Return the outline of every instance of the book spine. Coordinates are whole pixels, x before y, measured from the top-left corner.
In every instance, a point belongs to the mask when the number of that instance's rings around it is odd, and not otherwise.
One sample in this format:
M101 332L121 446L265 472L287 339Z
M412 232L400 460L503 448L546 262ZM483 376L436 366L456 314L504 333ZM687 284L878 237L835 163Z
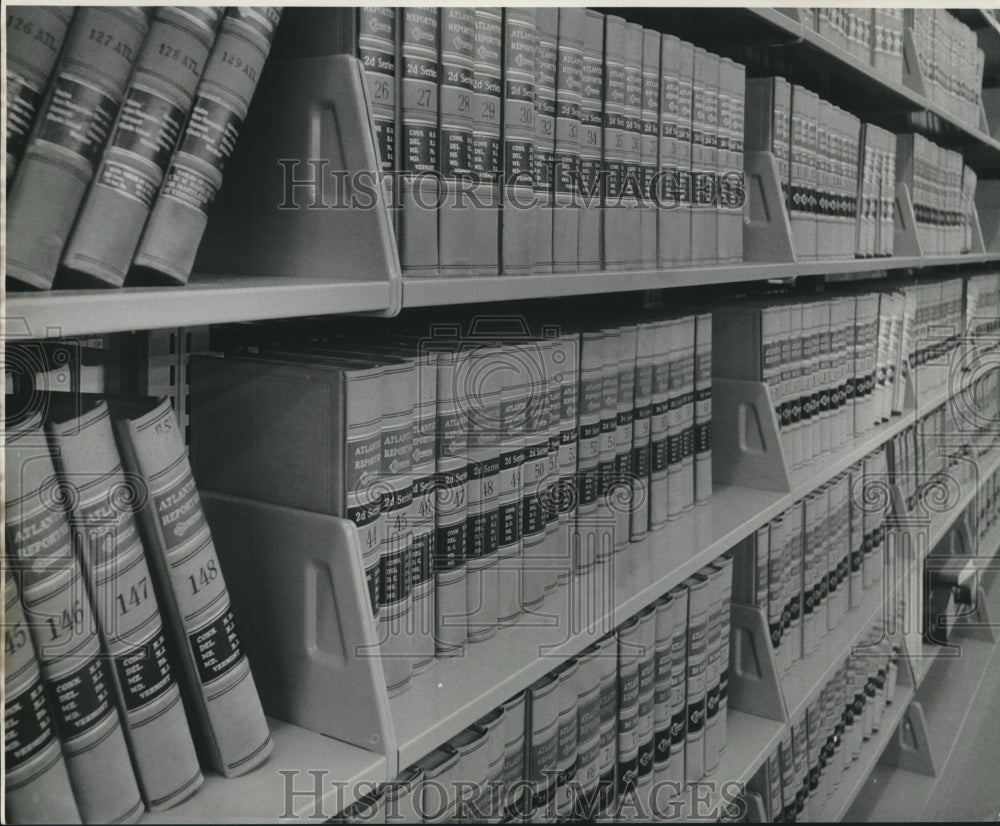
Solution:
M588 812L591 806L595 804L599 778L601 710L601 668L597 657L598 649L592 646L578 658L577 679L577 759L576 767L577 797L573 814L578 817Z
M625 26L625 50L624 55L625 77L625 88L623 132L624 144L624 176L621 195L624 212L624 269L634 269L640 264L641 248L641 218L642 192L641 148L642 142L641 124L642 116L642 63L643 37L641 25L628 22Z
M537 214L533 186L534 162L534 113L536 54L535 10L528 8L505 8L503 12L504 42L503 62L502 173L501 189L502 205L500 220L500 262L502 274L529 274L533 271L534 259L533 233Z
M583 30L586 14L583 8L560 8L558 12L558 36L555 93L555 141L553 179L553 207L552 250L553 272L573 272L578 270L579 223L577 186L580 160L579 147L581 111Z
M653 356L650 416L649 530L657 530L663 527L669 519L670 500L669 491L670 439L669 415L671 340L674 321L668 320L650 324L650 334L653 338Z
M488 365L499 357L496 351L486 348L472 354L469 360L471 376L485 377L476 389L476 412L470 412L468 428L469 472L469 490L467 523L468 551L467 596L469 610L468 640L471 644L494 637L498 624L498 606L499 586L496 569L499 547L499 508L498 487L501 459L498 427L500 423L501 389L498 372L491 372Z
M437 362L435 353L425 352L417 356L418 393L413 430L412 455L413 489L413 511L410 583L414 628L412 669L415 674L422 672L433 663L435 654L434 633L434 568L436 529L436 420L437 398Z
M390 187L395 186L394 173L397 168L397 155L399 92L399 67L397 57L397 43L399 39L399 14L395 8L367 6L357 8L356 42L351 46L364 66L367 89L379 152L381 169Z
M602 351L602 393L597 480L597 529L599 533L596 556L597 564L608 563L612 553L623 545L618 535L621 526L617 517L617 506L615 502L617 461L617 416L619 373L618 348L620 337L620 328L607 328L603 330ZM627 519L625 535L627 540Z
M649 531L651 454L651 430L655 337L653 326L642 323L637 326L632 419L632 440L629 469L632 488L632 504L630 510L630 541L640 541Z
M132 264L159 273L170 282L187 283L207 222L207 211L221 186L225 164L232 152L265 63L281 13L278 7L244 7L227 10L198 87L183 135L173 156L144 228Z
M579 335L568 333L560 338L554 357L559 359L558 367L552 366L560 371L558 472L559 476L556 497L558 510L559 536L557 551L559 557L563 562L560 577L565 580L570 579L575 565L573 551L578 509L578 432L577 428L579 389Z
M782 515L771 522L769 528L769 541L767 611L768 626L772 646L780 673L787 673L791 665L790 648L786 630L786 620L791 620L788 615L787 590L787 528L785 520Z
M625 114L626 80L625 60L626 38L625 20L608 14L605 18L603 130L603 190L602 248L605 270L623 269L627 258L623 190L625 182Z
M582 332L580 339L578 462L577 495L577 530L579 534L578 555L575 561L575 567L578 574L587 573L596 562L595 538L598 527L595 523L597 509L602 395L603 381L603 336L600 330Z
M20 568L20 592L26 621L53 713L69 780L83 822L136 822L144 808L132 767L115 700L110 664L102 653L97 623L79 561L74 551L69 515L64 509L72 493L59 483L43 431L27 425L18 434L8 431L5 480L7 549L15 568Z
M656 602L654 669L654 720L653 773L655 783L661 783L667 779L670 766L671 750L670 724L671 720L671 680L673 627L675 620L673 597L668 592Z
M462 353L439 353L437 381L437 461L435 563L435 644L437 657L462 655L467 639L467 518L468 506L466 495L469 474L467 437L468 429L467 411L459 394Z
M273 747L247 658L238 633L225 582L170 401L166 399L147 415L122 423L119 445L126 468L146 479L150 496L142 512L147 524L147 542L154 575L159 581L161 608L173 627L175 648L181 656L190 699L199 720L210 766L228 777L243 774L265 760Z
M674 320L671 343L668 427L668 518L675 519L694 505L694 461L695 395L694 390L695 320L693 315Z
M33 288L46 289L51 286L66 242L117 113L128 78L148 29L148 11L135 7L87 7L75 15L46 96L39 109L23 157L8 194L6 268L7 275Z
M470 216L473 226L471 236L464 241L475 258L467 273L494 276L499 273L499 208L501 157L502 69L503 36L502 12L501 8L475 8L474 13L474 39L475 43L474 66L473 129L470 164L476 187L477 202L470 205Z
M201 77L223 13L223 7L187 8L160 7L156 10L127 87L112 132L65 249L62 264L113 286L122 286L146 220L184 126L197 85Z
M527 692L522 692L503 705L504 721L501 730L504 743L503 786L504 795L502 801L505 821L521 820L526 812L525 797L525 741Z
M640 243L639 268L656 269L658 258L657 214L659 202L655 199L656 181L659 160L660 72L660 33L646 28L643 32L642 63L641 142L640 155L642 212L640 219Z
M56 731L53 713L35 654L28 625L15 582L8 567L5 573L4 608L4 640L5 662L4 674L5 706L4 724L5 742L4 781L6 818L16 823L80 823L80 817Z
M720 740L721 732L719 726L719 701L721 665L721 628L722 624L721 605L723 597L722 570L711 566L703 570L703 574L707 576L710 602L707 618L705 681L705 707L704 744L703 748L704 774L710 774L718 767L720 748L725 740Z
M152 578L134 516L124 497L141 495L141 485L124 474L115 444L108 406L103 403L92 411L49 427L50 440L58 452L56 463L62 484L73 493L72 525L100 631L103 649L112 662L111 675L136 774L147 807L152 811L167 809L193 794L201 785L202 777L173 669Z
M571 661L559 670L558 684L559 704L556 765L556 779L554 805L555 819L563 820L572 816L574 810L578 745L578 709L577 676L579 666L576 661Z
M544 391L546 411L547 457L542 503L544 513L546 570L545 589L547 593L568 582L572 567L570 544L561 542L560 521L560 448L562 424L562 408L561 385L563 372L556 355L560 348L559 342L553 338L541 342L539 348L543 363Z
M785 555L788 623L785 629L789 638L791 662L798 662L802 657L803 643L803 506L801 502L794 506L786 516L786 534L787 550Z
M22 6L9 9L7 16L6 70L7 74L6 153L6 181L9 185L24 151L50 77L67 34L74 11L71 7L38 7Z
M503 734L505 719L505 712L502 706L476 722L476 726L485 730L486 736L487 765L485 779L472 803L474 818L493 823L500 821L502 814L501 806L504 771L504 758L505 744ZM412 808L408 811L397 810L410 822L419 821L421 816ZM418 777L406 781L410 789L417 788Z
M668 780L678 784L685 783L685 748L688 716L687 707L688 632L689 590L688 583L683 583L670 591L674 605L673 624L673 633L671 645L671 685L670 702L671 714L670 731L671 753L667 773Z
M439 170L438 110L439 106L439 10L408 7L400 10L402 26L400 45L400 115L401 131L399 149L399 254L403 277L434 276L439 275L438 226L439 214L435 207L440 197L440 182L435 173Z
M469 241L473 226L470 204L465 203L467 186L471 181L471 156L474 86L474 12L468 8L443 6L440 10L438 129L439 140L438 169L441 176L442 195L438 212L438 251L442 276L465 274L473 261Z
M544 598L548 572L546 568L546 544L548 448L548 419L549 415L544 377L545 369L541 359L540 347L529 343L512 345L519 354L512 357L523 367L528 396L524 422L526 443L521 506L521 531L524 561L523 586L523 605L527 608L537 607Z
M809 658L816 649L818 642L818 608L816 600L818 584L816 578L816 569L818 517L818 496L814 493L805 498L804 507L803 561L802 566L803 594L802 623L803 635L803 658Z
M638 617L633 617L621 626L616 633L618 652L617 679L618 685L617 728L617 796L619 800L634 792L638 774L638 717L639 695L639 667L641 655L640 624Z
M702 264L714 262L716 257L717 235L717 217L715 213L715 181L717 161L716 134L718 87L718 64L713 55L700 48L696 48L694 58L691 146L691 165L693 201L691 207L691 259L693 263Z
M696 504L707 504L712 498L712 460L711 456L712 442L712 313L701 313L696 318L695 329L694 379L695 406L694 417L695 426L694 445L694 499Z
M553 266L553 248L552 225L555 146L556 85L557 65L558 8L536 8L536 43L534 121L534 160L533 183L538 212L533 231L534 273L551 273Z
M655 726L654 710L656 675L656 666L657 618L656 607L651 605L639 614L640 631L638 711L637 723L638 763L636 782L640 803L644 805L650 802L650 793L654 778L655 740L654 730Z
M718 604L712 609L719 615L718 696L718 707L716 715L715 744L712 753L717 750L721 758L728 740L728 691L730 652L731 614L733 579L732 555L724 555L712 565L719 570L721 582L719 586L720 592ZM709 753L707 744L705 753Z
M637 507L636 494L631 470L634 433L634 422L633 417L635 388L637 339L637 328L634 324L620 327L617 352L618 366L618 379L616 399L616 432L615 481L613 485L613 507L616 524L615 529L614 546L616 551L621 551L629 544L631 533L631 516L633 507ZM647 507L644 500L642 506Z
M685 782L699 781L705 774L705 735L709 630L712 591L708 578L699 574L688 580L689 601L688 606L687 631L686 709L687 713L685 743Z
M501 441L500 467L498 481L499 529L498 571L498 620L501 625L508 625L516 621L522 610L523 543L521 521L521 509L526 451L524 427L528 398L528 388L520 371L504 371L502 380L500 409Z
M599 814L608 811L615 796L616 787L615 783L618 754L618 712L619 706L618 689L619 681L617 651L617 639L615 635L608 635L598 644L600 668L600 696L599 700L600 714L600 752L598 768L599 780L595 810Z
M405 361L401 364L386 365L383 369L383 406L380 430L381 450L378 487L380 499L379 509L385 525L379 565L379 629L381 658L388 692L392 697L408 688L412 676L413 632L411 573L413 542L412 527L416 521L413 487L413 436L415 412L416 376L412 362Z
M600 269L602 260L601 243L602 186L601 171L603 152L603 131L602 110L604 91L603 63L604 15L594 10L585 11L581 72L581 103L578 147L579 155L578 201L579 205L578 251L577 258L579 271L591 271Z
M555 819L550 809L554 801L559 743L559 681L554 675L548 675L528 689L529 701L528 713L530 737L527 750L528 764L525 778L529 783L531 819L546 822Z
M744 165L744 140L746 117L746 72L744 64L733 63L729 71L730 77L731 119L728 137L729 143L729 166L721 169L726 181L726 217L729 227L728 259L730 263L741 263L744 257L743 240L743 212L746 196L746 181Z

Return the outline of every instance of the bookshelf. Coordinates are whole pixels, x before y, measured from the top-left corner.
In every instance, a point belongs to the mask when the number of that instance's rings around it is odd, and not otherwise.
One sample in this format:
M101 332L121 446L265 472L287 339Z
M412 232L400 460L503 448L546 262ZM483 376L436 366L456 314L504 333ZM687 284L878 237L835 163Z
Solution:
M584 627L565 635L578 608L571 584L546 601L542 615L527 614L489 641L468 647L464 657L439 661L402 695L385 700L383 723L393 736L363 746L270 718L275 750L268 763L235 781L209 775L198 795L167 812L145 816L143 822L280 822L289 818L324 821L354 800L327 785L318 799L298 794L288 812L282 771L295 771L297 791L312 783L308 772L320 769L352 791L355 781L384 782L583 649L823 484L893 438L928 411L950 400L946 389L932 399L914 406L796 477L789 491L769 491L736 484L715 484L712 499L614 557L603 582L588 582L604 596L589 610ZM917 277L968 273L973 266L1000 264L1000 249L951 256L915 255L828 261L746 261L741 264L506 277L400 278L389 224L384 222L361 226L385 258L352 275L349 266L326 267L321 261L338 244L349 243L349 231L329 239L285 271L279 253L267 263L269 274L244 275L200 272L184 287L129 287L115 291L60 289L44 293L7 292L6 340L29 340L307 316L359 314L390 317L407 309L779 281L809 277L864 276L906 271ZM879 124L901 129L900 113L921 114L924 120L908 125L964 152L968 163L984 178L1000 168L1000 140L959 120L909 85L876 77L869 66L778 9L690 11L687 22L670 10L625 10L625 15L738 57L741 43L715 43L707 22L722 12L753 23L753 32L771 35L790 61L811 62L815 73L844 80L837 102ZM920 815L934 789L925 777L880 762L914 698L919 699L934 733L942 736L963 722L946 715L949 708L965 708L998 662L994 644L962 634L971 654L956 669L929 644L910 652L914 685L900 685L879 734L870 740L821 809L822 819L840 819L846 814ZM729 707L727 746L713 778L747 782L786 733L789 719L799 717L883 610L889 595L881 586L866 594L866 601L780 689L781 721ZM982 473L963 482L958 503L930 523L929 548L945 537L977 494L978 482L1000 467L995 450ZM1000 25L986 12L963 10L958 16L978 31L992 66L1000 52ZM982 543L987 554L998 553L1000 525ZM360 84L355 82L350 117L360 118ZM322 216L310 216L310 234L322 234ZM865 792L884 787L883 798L872 804ZM279 558L292 552L277 544L268 551ZM335 550L354 551L349 534ZM221 529L217 541L237 545ZM249 602L237 614L255 610ZM956 746L951 739L945 764Z

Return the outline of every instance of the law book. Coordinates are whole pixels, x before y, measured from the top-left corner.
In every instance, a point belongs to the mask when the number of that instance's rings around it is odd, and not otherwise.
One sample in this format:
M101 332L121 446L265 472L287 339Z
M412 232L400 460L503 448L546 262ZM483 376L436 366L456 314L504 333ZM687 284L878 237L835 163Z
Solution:
M117 113L130 74L149 27L150 10L137 7L88 7L75 14L47 92L39 110L7 196L7 223L6 274L23 285L43 290L51 287L65 245Z
M702 756L703 760L703 774L711 774L719 764L720 748L724 743L719 725L719 701L721 665L721 628L722 624L721 605L724 595L722 569L707 565L700 573L707 578L709 606L707 610L705 670L705 714Z
M578 270L579 232L578 186L580 157L580 130L582 95L582 56L586 13L583 8L558 8L557 60L555 86L554 145L552 180L553 201L552 218L552 254L553 272L572 272Z
M110 672L125 734L146 808L155 812L170 808L196 792L203 780L173 666L152 577L134 515L125 496L141 497L141 484L125 475L113 432L112 415L122 415L124 409L105 402L75 398L66 405L53 404L53 416L47 427L60 480L73 494L70 501L74 537L99 626L102 648L114 665Z
M562 363L560 342L554 337L545 337L538 342L538 349L541 357L547 420L546 430L548 445L542 502L545 521L546 593L568 583L572 566L572 551L567 531L562 531L560 524L560 447L563 424L562 385L564 374ZM563 524L569 526L564 518ZM566 427L571 426L567 420Z
M248 661L239 636L222 573L175 415L167 398L144 414L113 422L125 470L141 477L149 488L149 499L138 512L161 604L180 662L182 688L186 688L188 706L197 722L195 737L202 747L205 764L228 777L246 773L266 759L273 746Z
M671 754L666 773L666 779L678 784L685 783L685 751L688 717L687 701L688 659L688 620L690 591L688 583L684 582L668 591L674 603L671 648L670 709L670 746Z
M672 594L668 592L658 599L655 604L654 683L653 706L654 735L653 756L653 778L656 784L665 780L670 767L671 749L671 737L670 733L671 711L672 643L676 619L675 602Z
M798 358L798 388L802 450L801 459L803 466L811 463L817 454L819 447L819 419L815 395L817 380L815 369L815 331L816 327L815 310L816 303L806 301L794 305L791 309L793 316L793 327L799 331L796 343L793 343L793 354Z
M579 798L574 802L573 816L583 816L595 805L599 779L601 711L601 665L598 657L599 649L595 646L590 646L578 657L575 679L577 694L577 734L577 758L575 772Z
M533 186L537 208L537 219L533 225L534 262L533 271L537 274L551 273L553 269L553 202L556 113L556 87L558 60L557 46L559 23L559 9L539 7L535 9L536 37L535 69Z
M525 275L533 272L534 256L533 232L537 217L537 207L534 200L533 176L534 172L534 111L536 59L535 10L531 8L504 8L503 13L503 112L501 128L502 150L502 165L500 228L500 266L502 275Z
M720 573L719 600L713 609L719 616L719 667L718 690L718 707L714 740L717 747L720 758L724 751L728 740L728 692L730 653L732 592L733 592L733 556L728 552L712 563L712 569ZM713 746L706 731L706 756Z
M697 315L695 319L694 386L694 504L702 505L710 502L712 493L712 403L711 399L712 373L712 314L703 312Z
M448 745L457 752L458 760L447 779L466 783L473 796L467 797L460 794L461 787L457 785L447 789L448 796L455 795L453 815L450 819L461 821L481 818L473 807L475 798L480 793L486 782L489 769L490 752L488 730L474 723L448 741Z
M808 769L805 721L804 717L791 725L791 731L793 747L792 753L794 778L796 817L796 822L807 822L806 808L808 797Z
M864 463L860 461L849 469L849 512L850 518L849 535L850 567L848 577L848 610L853 611L862 605L863 593L863 573L865 521L864 512Z
M836 394L836 381L834 371L834 360L832 315L834 310L834 300L825 300L817 303L817 340L818 378L819 388L818 403L820 419L820 454L826 454L841 445L835 441L835 421L837 413L838 398Z
M440 21L438 95L438 171L440 175L441 196L438 202L438 249L441 276L467 274L472 263L472 246L469 242L475 227L473 215L476 206L468 202L467 185L473 181L471 167L474 84L474 10L462 7L443 7L439 9Z
M637 360L637 326L633 324L622 324L617 339L616 438L615 477L614 488L612 492L615 523L615 551L621 551L627 546L631 538L632 511L638 507L647 508L646 502L638 500L632 475L632 455L634 439L634 421L633 417Z
M640 541L649 531L650 516L651 429L654 362L655 352L655 329L649 322L641 322L636 325L636 347L632 412L632 441L629 464L632 490L632 505L630 509L630 541Z
M639 618L634 616L621 625L616 632L618 654L617 659L618 700L617 711L617 781L616 794L619 799L634 791L638 775L638 717L639 695L639 667L643 652Z
M785 512L785 539L786 601L788 613L788 621L785 628L792 665L802 659L803 643L803 592L805 588L803 582L802 557L804 508L802 502L797 502Z
M655 605L651 605L639 613L639 676L637 730L638 752L638 761L636 784L640 805L650 805L650 793L654 779L655 745L655 715L654 711L656 676L657 612Z
M439 44L440 22L438 9L407 7L399 10L400 40L398 51L400 67L398 167L400 171L398 240L400 263L404 277L432 277L440 274L438 244L439 211L435 207L440 200L439 155L438 111L439 107Z
M785 515L781 514L770 523L768 540L769 550L767 577L767 610L768 628L777 666L780 674L787 674L791 668L791 647L788 637L790 625L790 608L788 599L787 530Z
M565 819L571 817L574 811L576 770L578 747L577 730L578 704L577 681L578 664L575 659L571 659L557 669L559 704L557 742L554 812L557 819Z
M537 681L527 690L526 717L526 745L527 765L524 778L528 781L528 791L530 802L531 819L546 822L554 819L554 814L551 810L555 795L559 738L559 719L560 703L559 680L557 676L550 674Z
M144 808L116 706L110 664L103 655L97 623L73 541L70 519L39 414L6 431L5 465L6 540L10 567L16 571L24 613L47 696L51 702L56 730L79 815L83 822L136 822ZM7 713L12 709L8 695Z
M695 48L692 107L691 159L693 200L691 207L691 261L695 264L707 264L716 262L718 229L717 203L718 139L717 129L720 58L700 48Z
M71 22L74 11L71 7L47 6L12 6L8 12L6 55L7 89L6 138L6 183L9 185L24 151L31 130Z
M451 743L444 743L429 753L416 764L424 777L421 806L424 823L447 823L456 817L457 801L456 781L462 781L459 771L460 753Z
M486 757L487 763L485 779L472 803L473 808L470 813L474 819L486 822L499 822L502 815L505 746L504 737L504 727L506 719L505 709L501 706L476 722L476 726L484 730L486 734Z
M641 230L641 209L643 205L641 156L642 140L642 72L643 30L639 24L630 22L625 24L625 49L624 56L625 78L625 95L623 107L624 171L621 200L624 211L624 269L634 269L639 267L642 253Z
M540 345L537 341L512 344L513 359L527 389L527 402L524 419L525 451L520 519L523 550L522 604L527 611L537 609L543 601L550 572L547 566L546 524L547 516L546 506L549 440L548 435L549 410L545 390L545 369Z
M812 210L812 201L815 196L812 189L812 172L816 158L809 138L813 113L812 102L817 101L807 89L794 83L792 87L790 110L789 154L790 158L788 204L795 254L805 259L815 259L816 233L815 216Z
M684 217L680 218L677 228L679 235L675 240L677 251L670 259L676 265L685 265L694 261L693 244L693 210L695 202L693 170L694 105L695 67L695 48L693 44L681 40L679 52L678 89L677 161L674 207Z
M558 512L558 536L556 544L556 554L560 562L560 584L569 580L575 567L574 553L578 500L578 431L577 427L579 403L579 334L572 332L563 332L550 352L552 361L548 368L558 381L558 472L555 491L550 487L550 496Z
M705 735L709 633L709 623L712 610L712 591L709 578L701 572L687 579L688 601L686 658L686 728L684 748L685 759L684 780L688 783L701 780L705 773Z
M831 208L834 196L832 174L831 139L833 115L832 103L819 98L817 113L816 192L817 196L816 211L816 245L813 256L822 260L832 257L835 252L836 235L833 231L834 214Z
M468 643L482 642L494 636L499 623L498 614L499 581L496 567L500 542L498 480L500 472L500 431L501 382L499 372L490 369L502 356L500 348L482 347L472 352L462 363L465 375L457 377L462 386L475 387L476 397L470 401L476 406L469 410L467 439L468 449L467 552L467 571Z
M846 613L847 605L847 580L850 565L849 542L849 481L846 474L842 473L833 479L829 489L828 516L827 520L828 532L828 590L829 598L828 631L833 631L840 625Z
M526 788L524 784L526 761L525 747L526 737L526 706L528 694L523 691L503 704L504 720L500 729L502 739L504 743L503 784L502 806L505 820L520 819L526 814Z
M745 65L735 62L728 69L732 110L729 137L729 160L732 168L724 169L726 198L726 218L729 229L729 242L726 247L730 263L741 263L744 257L743 214L746 195L746 182L744 158L745 150L746 104L746 70Z
M684 251L690 247L690 216L688 211L680 208L679 197L680 187L679 170L681 162L680 113L680 94L681 42L675 35L663 34L660 40L660 76L658 176L656 195L661 205L657 212L657 255L658 267L663 268L674 265L688 258ZM690 149L689 137L685 149Z
M171 283L187 283L207 223L207 213L222 184L225 164L232 152L265 63L281 13L278 7L235 7L227 10L197 89L184 131L174 152L135 250L132 265Z
M526 448L524 425L529 398L526 377L520 370L508 370L501 373L501 400L500 404L501 448L498 482L499 533L498 554L498 620L501 625L508 625L516 621L522 610L523 541L521 516Z
M671 338L673 321L669 320L645 321L640 329L640 338L645 334L648 348L652 349L652 369L650 419L649 525L651 531L659 530L666 524L670 516L669 485L669 419Z
M56 729L53 710L42 677L15 579L8 566L5 571L4 596L5 707L4 722L5 745L4 780L6 818L15 823L81 823Z
M473 258L465 274L497 276L499 269L499 211L501 156L502 82L502 65L503 37L502 8L472 8L474 49L473 64L472 138L469 147L469 164L475 185L474 200L464 205L472 225L470 235L463 240Z
M109 139L62 255L62 265L106 285L119 286L123 284L145 224L181 134L224 12L224 7L163 7L156 8L127 86Z
M877 330L874 381L872 408L872 424L877 425L882 424L885 405L885 397L888 392L887 380L892 323L891 300L888 293L876 293L873 300L877 305Z
M618 642L615 634L609 634L597 643L598 653L597 658L600 665L600 691L599 704L600 714L599 737L598 786L595 810L597 814L605 813L610 807L616 792L616 770L618 758L618 720L619 698L618 694L619 682L617 646Z
M577 212L579 220L577 260L579 271L595 271L602 267L602 237L601 230L603 198L601 174L603 153L604 43L604 15L596 10L587 9L584 14L582 47L580 124L578 136L579 170L577 197L579 208Z
M624 520L625 538L623 543L621 535L623 522L619 517L620 512L616 495L619 491L617 475L618 463L617 419L619 382L619 346L621 331L617 326L603 328L602 346L602 375L600 427L597 484L597 528L600 533L600 539L595 553L598 565L609 562L614 551L622 548L627 540L627 519Z
M694 449L695 403L694 368L695 348L695 317L686 315L672 320L669 340L670 380L668 407L668 518L674 520L694 505Z
M642 269L655 269L658 264L658 201L655 196L659 159L660 127L660 64L661 34L653 29L643 29L642 34L642 86L640 131L641 135L640 154L640 239L638 267Z
M624 270L629 253L626 247L627 238L624 193L626 165L626 136L625 119L626 81L626 22L616 15L606 15L604 43L603 159L602 170L604 177L602 188L603 203L602 228L602 249L604 270Z
M802 580L803 584L802 635L803 640L802 649L803 658L811 657L818 649L820 629L818 598L820 588L818 562L820 520L819 522L820 496L815 492L805 498L803 507L804 529L802 547ZM823 634L825 630L825 619L822 623Z
M599 527L596 523L597 514L603 380L604 364L604 332L598 328L580 332L580 343L577 503L577 523L579 535L575 565L576 573L583 574L590 571L596 562L598 550Z

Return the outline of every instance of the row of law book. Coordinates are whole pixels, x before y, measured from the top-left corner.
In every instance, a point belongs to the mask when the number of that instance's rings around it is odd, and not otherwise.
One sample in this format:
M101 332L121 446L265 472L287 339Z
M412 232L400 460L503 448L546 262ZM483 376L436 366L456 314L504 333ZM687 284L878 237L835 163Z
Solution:
M896 179L908 187L912 198L917 237L924 255L951 255L969 252L972 241L972 225L975 208L976 172L963 164L962 153L945 149L919 134L911 133L897 136L896 159Z
M200 483L215 490L349 519L357 525L389 691L399 694L438 657L460 656L466 646L489 639L524 612L539 611L554 589L611 561L612 556L711 498L711 317L709 313L596 320L577 329L538 322L539 336L522 327L489 329L477 319L429 328L403 319L375 334L369 326L236 325L211 345L221 352L191 358L192 461Z
M979 47L976 33L944 8L913 8L904 10L905 24L912 34L915 55L927 97L974 130L979 130L980 124L985 57L983 49Z
M395 181L398 247L404 276L458 276L645 269L742 261L744 66L678 39L610 15L581 8L382 8L290 10L275 48L275 57L296 59L348 52L363 61L383 172Z
M901 650L886 637L881 618L861 642L862 654L849 656L800 719L792 721L780 743L748 785L748 789L760 799L767 823L815 822L823 820L823 808L841 781L842 776L863 753L866 744L882 727L887 705L895 701Z
M903 78L904 13L902 8L886 8L815 7L797 9L798 20L859 60L869 64L881 76L896 83L901 83Z
M972 276L966 280L966 323L965 328L966 336L970 337L976 342L977 348L995 348L1000 345L1000 273L986 273Z
M895 136L827 102L808 89L777 76L748 79L746 87L747 104L746 149L773 153L790 220L794 252L800 260L885 256L893 254L893 210L895 194Z
M408 822L565 822L635 812L642 820L669 816L686 783L713 776L727 743L727 692L729 663L731 562L725 555L668 592L656 602L574 658L568 660L468 728L339 816L340 822L394 822L404 812Z
M824 639L835 632L847 617L862 609L866 592L879 587L883 577L886 507L875 507L888 480L885 451L880 449L829 481L751 535L733 549L733 601L760 609L766 617L772 648L781 676L817 666L814 656L823 650Z
M969 294L964 279L944 279L905 286L903 290L905 307L902 345L905 351L906 365L916 399L920 405L948 390L957 391L952 383L961 373L956 368L956 360L961 358L967 312L966 305Z
M713 312L713 371L716 378L764 382L767 386L786 463L792 470L807 467L851 443L902 410L907 379L900 366L907 348L902 345L905 304L899 292L849 294L812 301L785 297L747 301L716 308ZM961 281L956 282L961 296Z
M198 792L206 769L232 778L253 769L270 755L272 741L234 619L225 582L171 406L167 400L91 397L67 393L47 395L42 408L18 423L7 422L5 457L7 549L5 559L5 814L10 823L135 822L145 811L162 812Z
M8 9L7 63L11 87L7 118L7 275L20 286L50 289L58 271L65 270L70 281L120 287L133 269L164 283L186 283L207 221L207 211L222 183L223 172L263 68L282 11L275 7L88 7L18 6Z

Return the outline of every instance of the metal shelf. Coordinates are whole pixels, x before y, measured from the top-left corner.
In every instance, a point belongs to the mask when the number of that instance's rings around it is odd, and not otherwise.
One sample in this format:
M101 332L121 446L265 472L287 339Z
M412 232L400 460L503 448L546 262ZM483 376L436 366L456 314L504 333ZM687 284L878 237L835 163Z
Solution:
M354 802L360 784L363 793L369 784L388 781L385 757L268 717L274 749L267 761L248 774L233 779L206 773L204 784L192 797L167 811L144 814L139 823L281 823L293 819L297 822L325 822ZM318 797L311 793L314 788L320 789ZM290 796L289 789L299 793Z
M390 304L389 282L357 281L324 281L320 278L207 275L195 275L187 286L128 287L116 290L92 289L56 290L44 292L6 292L6 338L48 338L101 333L324 314L358 313L384 311Z

